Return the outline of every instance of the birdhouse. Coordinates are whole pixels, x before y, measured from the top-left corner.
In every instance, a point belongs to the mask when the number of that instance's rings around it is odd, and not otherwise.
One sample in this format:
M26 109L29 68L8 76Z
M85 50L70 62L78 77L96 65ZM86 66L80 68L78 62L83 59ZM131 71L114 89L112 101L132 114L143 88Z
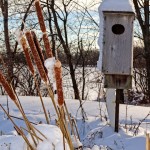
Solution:
M103 43L102 71L105 75L105 87L122 89L127 88L131 88L132 82L132 78L133 58L133 23L135 16L133 12L117 12L105 11L103 12L104 20Z

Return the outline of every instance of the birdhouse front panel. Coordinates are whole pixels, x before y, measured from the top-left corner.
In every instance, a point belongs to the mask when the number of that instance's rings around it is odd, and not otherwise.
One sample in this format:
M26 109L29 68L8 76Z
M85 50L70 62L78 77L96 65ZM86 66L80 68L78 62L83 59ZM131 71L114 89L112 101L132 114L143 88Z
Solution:
M104 14L104 25L103 51L103 62L102 69L104 74L108 74L115 75L113 74L120 75L130 75L132 74L133 60L133 44L132 46L133 38L133 27L134 13L129 12L103 12Z

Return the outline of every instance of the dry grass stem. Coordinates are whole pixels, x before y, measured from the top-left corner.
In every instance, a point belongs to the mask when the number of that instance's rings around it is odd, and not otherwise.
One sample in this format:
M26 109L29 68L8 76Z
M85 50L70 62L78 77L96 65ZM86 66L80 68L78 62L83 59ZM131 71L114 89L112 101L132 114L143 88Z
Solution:
M19 103L15 103L23 117L23 118L28 129L32 139L35 145L37 145L37 144L31 132L32 131L35 135L35 132L33 128L32 129L32 125L28 120L21 105L19 104L21 103L17 104ZM18 101L19 101L19 100L18 99Z
M47 82L47 76L45 72L44 67L42 63L39 55L37 51L36 47L34 43L33 37L30 31L27 31L25 34L30 47L33 55L33 57L37 66L38 70L42 80L45 82Z
M146 133L146 150L150 150L150 134Z
M33 75L34 75L34 69L31 58L29 53L29 49L27 43L27 42L24 36L22 36L20 40L20 42L24 51L25 56L26 60L27 63L30 70Z
M68 118L71 129L72 132L74 136L76 141L77 141L77 139L75 135L75 133L71 119L69 114L67 106L64 100L64 107L66 111L67 116Z
M58 108L59 114L60 114L59 123L60 128L63 134L67 140L68 143L71 150L75 150L74 149L71 138L70 134L67 127L64 122L63 119L63 118L60 108Z
M61 113L60 108L57 107L54 99L54 95L48 84L46 82L46 84L48 91L49 96L50 96L54 107L57 115L58 117L59 126L63 134L66 138L70 148L72 150L74 149L72 143L69 131L68 130L66 127L65 122L64 124L64 119Z
M33 75L36 86L37 92L38 90L38 95L39 95L42 106L45 116L47 123L48 124L50 124L50 121L49 121L47 112L44 104L40 90L38 86L37 79L36 81L35 75L34 77Z
M0 69L0 82L1 84L4 88L10 98L15 102L16 102L16 96L12 88L6 79L3 75Z
M15 129L16 129L17 133L18 133L22 136L26 143L30 148L32 150L34 150L31 145L27 138L26 137L24 133L15 123L11 117L0 103L0 106L3 110L12 123L13 124Z
M33 126L34 129L39 133L46 139L48 138L40 131Z
M27 145L28 148L29 146L30 150L35 150L30 143L26 136L23 134L22 136L25 141ZM21 131L23 132L22 129Z
M36 135L32 133L31 134L37 138L38 140L43 141L43 139L42 139ZM28 132L29 134L30 132L28 131L30 130L28 130L23 127L21 127L21 129Z
M62 106L64 103L63 89L62 86L62 77L61 62L58 60L57 60L54 66L55 77L56 81L57 92L58 98L58 102L59 106Z
M35 6L37 14L38 19L39 21L40 27L42 31L42 32L46 32L46 27L44 21L44 19L41 7L40 2L39 0L35 0Z
M59 117L59 113L54 99L54 94L51 89L47 83L45 83L48 91L48 93L51 99L55 110L58 117Z
M47 58L49 58L53 57L52 51L50 45L50 43L46 32L44 33L43 34L43 40L46 52Z
M46 120L49 125L49 122L45 107L43 102L41 94L34 74L34 69L30 56L29 51L26 40L24 36L22 36L20 42L23 48L25 55L26 60L30 70L33 76L34 80L36 84L36 87L38 91L39 95L42 105L46 119ZM31 33L33 37L34 41L35 44L39 54L42 61L43 63L44 61L44 57L42 53L42 51L40 47L40 45L34 32L32 31Z
M14 102L18 108L21 113L28 128L28 129L32 129L30 128L30 124L24 113L23 109L20 103L17 102L20 100L18 100L16 95L14 91L11 86L10 84L9 86L9 84L3 75L1 71L0 72L0 82L9 96Z

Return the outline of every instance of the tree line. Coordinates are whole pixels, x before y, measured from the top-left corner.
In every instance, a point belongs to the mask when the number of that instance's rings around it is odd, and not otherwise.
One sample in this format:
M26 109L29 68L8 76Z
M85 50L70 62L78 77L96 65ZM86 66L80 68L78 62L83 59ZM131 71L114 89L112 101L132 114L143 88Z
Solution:
M78 66L82 67L82 80L84 84L85 74L85 66L96 66L97 61L99 53L96 49L97 38L99 33L98 16L98 12L93 7L99 3L99 0L95 1L91 4L85 3L86 4L79 3L75 0L63 0L59 1L51 0L47 0L45 1L41 1L41 4L49 38L51 45L52 50L55 57L60 59L63 64L68 65L73 87L74 93L74 98L79 99L83 90L79 91L77 80L76 82L77 76L75 72ZM3 66L6 75L9 82L15 87L18 75L22 75L25 76L25 71L23 74L23 67L25 67L25 60L23 54L20 50L21 49L15 37L15 33L16 29L22 30L27 29L35 29L38 33L38 38L42 47L43 43L41 41L41 34L39 28L38 22L35 13L35 9L33 5L34 0L26 0L22 1L10 0L0 0L0 20L2 20L0 24L1 62L1 67ZM144 44L141 46L136 46L134 49L134 68L136 68L133 75L136 82L141 88L144 92L148 99L150 99L150 51L149 47L150 43L149 14L150 14L149 7L149 1L145 0L133 0L134 6L136 11L136 15L138 22L137 27L134 34L138 39L142 40Z

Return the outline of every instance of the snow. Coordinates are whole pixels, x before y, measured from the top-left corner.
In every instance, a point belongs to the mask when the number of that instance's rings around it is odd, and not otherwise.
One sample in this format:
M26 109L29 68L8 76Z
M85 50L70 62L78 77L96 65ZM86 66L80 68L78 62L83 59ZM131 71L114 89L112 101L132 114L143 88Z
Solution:
M37 146L37 150L41 150L41 146L42 148L42 150L53 150L55 147L55 150L64 150L63 145L63 135L61 131L58 127L54 125L41 124L37 125L35 127L38 131L36 131L35 131L37 136L43 140L42 143L40 140L39 143ZM32 146L35 147L34 143L29 133L27 136L27 137L30 143L32 143ZM67 143L65 143L65 149L68 150L69 150L69 147ZM39 130L43 135L42 135L38 132ZM43 137L44 134L45 137Z
M103 0L103 1L100 6L99 9L99 11L114 11L129 12L135 12L133 4L131 0Z
M73 136L72 134L72 137L71 137L74 148L77 148L82 147L82 144L77 137L78 136Z
M107 89L106 94L106 101L107 109L109 117L110 123L112 127L115 127L115 114L116 102L115 104L116 100L116 89Z
M19 45L21 45L20 41L22 36L23 36L23 32L21 30L17 29L15 32L17 43L18 41Z
M22 137L13 135L4 135L0 136L0 150L20 150L21 147L22 149L23 150L24 150L24 139L23 141Z
M78 130L80 135L80 144L82 143L84 150L94 150L101 149L105 150L110 148L116 150L124 149L127 150L140 150L145 149L145 132L150 133L150 116L147 117L142 123L139 128L137 135L133 135L140 121L150 112L150 107L135 106L131 105L120 105L120 126L119 133L115 133L113 128L109 125L109 119L107 114L106 105L103 101L100 103L96 101L84 101L83 106L87 116L88 120L83 121L82 116L80 110L78 110L79 106L79 101L77 100L68 99L66 102L68 109L72 116L74 116L76 120L78 126ZM40 97L32 97L28 96L24 97L19 97L27 117L31 121L38 124L34 126L43 133L47 138L46 140L42 135L38 135L44 140L38 144L37 150L47 150L47 147L51 147L53 150L54 144L56 150L61 150L62 146L62 134L59 128L55 126L55 121L56 117L54 109L50 97L45 97L43 98L46 109L50 111L51 121L51 125L46 125L46 123L39 98ZM24 140L20 136L16 134L12 124L0 108L0 129L1 133L0 140L0 150L8 150L8 147L10 147L10 150L26 150ZM9 98L9 112L11 116L22 117L18 110ZM0 96L1 103L6 110L7 106L7 96ZM21 120L12 118L19 127L25 127L25 123ZM30 136L26 134L29 139ZM39 124L40 121L43 124ZM127 112L125 111L127 107Z
M56 63L55 57L51 57L53 58L49 58L44 61L44 64L48 72L49 81L50 81L53 87L54 92L56 89L56 84L54 74L54 67L55 61Z
M103 0L98 9L100 22L99 25L99 36L98 43L100 51L99 59L97 63L97 68L100 69L98 70L102 72L102 62L103 46L103 40L104 26L104 22L103 11L112 11L116 12L114 11L119 12L135 12L133 4L131 0Z

